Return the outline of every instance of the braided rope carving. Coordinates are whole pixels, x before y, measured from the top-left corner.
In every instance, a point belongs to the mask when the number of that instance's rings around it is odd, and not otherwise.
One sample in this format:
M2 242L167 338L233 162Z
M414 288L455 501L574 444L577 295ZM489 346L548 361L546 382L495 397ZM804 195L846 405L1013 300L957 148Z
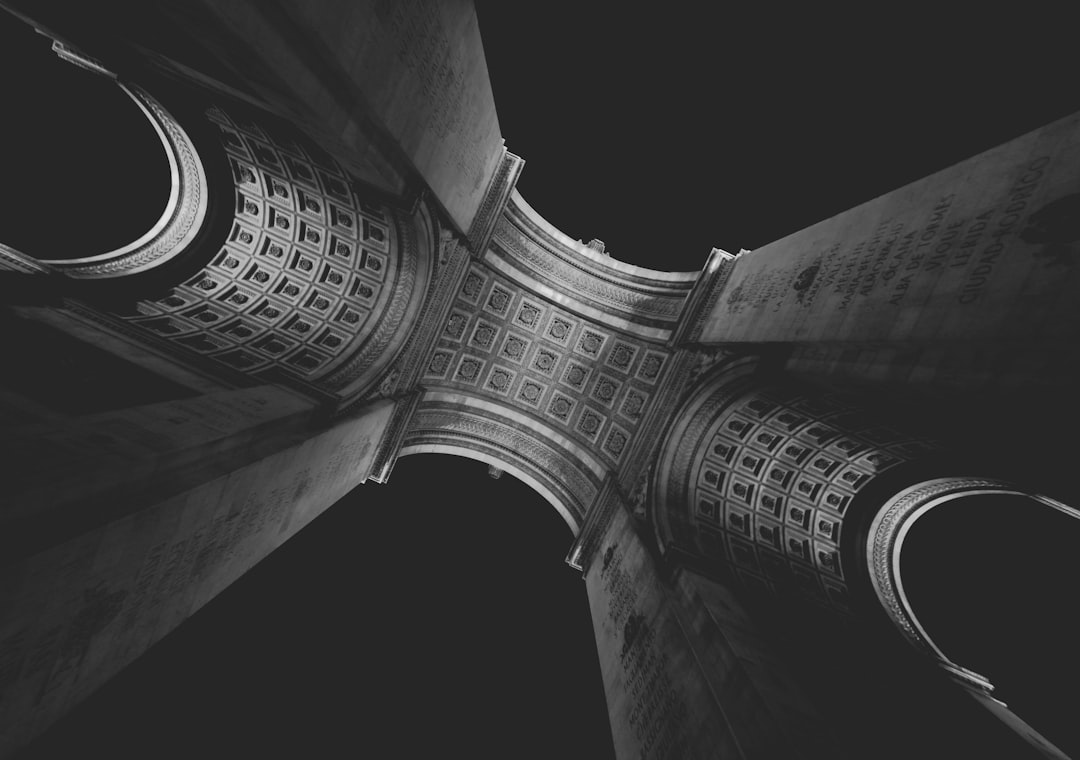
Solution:
M121 85L159 129L164 147L175 163L174 178L178 180L178 187L166 210L167 220L156 224L161 227L156 234L130 250L123 249L93 257L93 261L76 261L58 260L46 262L68 277L84 279L115 277L161 264L182 252L203 223L207 209L206 178L198 155L190 138L159 102L139 87Z
M889 616L914 647L937 657L943 657L918 627L911 612L901 598L899 580L894 571L894 560L901 531L919 509L934 499L941 496L979 489L1012 490L1005 482L976 478L958 478L933 481L904 492L888 504L874 521L867 542L867 558L872 584L879 599Z

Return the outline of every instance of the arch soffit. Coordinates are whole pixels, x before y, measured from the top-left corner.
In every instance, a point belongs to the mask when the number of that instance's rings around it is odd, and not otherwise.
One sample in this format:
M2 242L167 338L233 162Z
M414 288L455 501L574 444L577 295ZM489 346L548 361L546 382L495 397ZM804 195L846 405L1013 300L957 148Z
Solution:
M531 487L555 509L569 527L576 538L580 531L580 520L567 505L562 497L554 491L542 480L534 475L529 469L498 455L492 454L467 445L443 441L428 443L419 442L407 444L400 450L399 457L415 454L433 453L448 454L483 462L501 469L517 478Z
M230 228L207 264L193 276L153 299L144 299L119 317L127 328L160 347L207 364L218 364L249 374L271 373L348 398L359 395L376 383L409 338L402 326L419 313L433 277L436 227L425 203L412 215L358 197L344 168L297 134L260 124L245 112L212 105L205 116L218 133L233 180L220 194L236 199Z
M651 524L662 552L674 541L671 515L673 510L683 511L690 494L690 484L693 475L695 456L707 434L727 407L747 392L751 386L751 377L757 370L757 357L733 357L722 362L705 376L687 395L662 437L649 500Z
M434 390L426 393L411 421L402 448L413 453L439 450L476 458L515 474L531 485L557 509L576 535L607 474L608 467L586 448L553 427L540 422L507 404L458 392Z
M491 242L483 257L486 264L537 295L559 303L583 318L650 340L665 341L672 335L689 294L701 272L669 273L626 264L599 253L565 235L535 212L515 189L495 228Z

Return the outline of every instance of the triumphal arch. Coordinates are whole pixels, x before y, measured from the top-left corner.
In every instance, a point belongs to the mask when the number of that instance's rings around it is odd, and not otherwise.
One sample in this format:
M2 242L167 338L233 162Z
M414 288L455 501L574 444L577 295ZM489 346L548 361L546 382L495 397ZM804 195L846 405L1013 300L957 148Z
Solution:
M158 161L164 210L119 242L38 248L0 232L4 365L0 375L4 475L0 618L0 755L13 753L348 491L365 481L386 482L400 456L435 451L479 459L528 483L556 509L577 537L566 561L582 571L588 592L617 755L621 758L758 758L843 756L842 742L799 675L771 651L743 602L759 598L838 620L877 619L915 655L1048 757L1065 757L1059 725L1006 705L941 628L913 563L933 542L931 515L957 514L990 532L1015 531L1017 548L991 560L1022 565L1022 534L1036 513L1069 533L1077 515L1066 439L1074 422L1080 214L1080 118L1067 118L754 251L712 251L701 272L669 273L628 265L557 230L514 189L525 162L504 147L471 4L371 1L314 4L161 0L113 16L50 2L7 2L9 12L38 31L49 59L104 93L98 103L140 123Z

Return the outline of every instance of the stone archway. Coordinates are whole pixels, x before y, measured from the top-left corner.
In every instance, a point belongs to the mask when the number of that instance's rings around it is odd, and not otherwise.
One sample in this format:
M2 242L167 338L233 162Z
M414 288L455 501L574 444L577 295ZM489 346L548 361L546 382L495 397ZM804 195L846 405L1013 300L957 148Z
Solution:
M1047 614L1048 588L1068 589L1071 552L1065 550L1080 528L1080 514L1065 504L1002 481L970 477L936 479L912 485L891 498L873 519L865 547L871 583L883 608L909 644L929 657L967 692L1049 758L1067 757L1053 742L1061 738L1070 746L1076 743L1069 716L1064 716L1055 698L1050 671L1055 665L1071 672L1068 663L1076 664L1069 637L1057 627L1040 637L1040 625L1056 618ZM1001 696L1019 701L1006 703L996 697L996 673L1003 673L1012 693ZM1068 605L1068 595L1048 606ZM1029 726L1025 714L1040 722ZM1059 620L1072 622L1071 614Z
M1072 687L1069 675L1080 668L1075 642L1080 638L1072 602L1072 584L1078 572L1075 551L1080 514L1018 494L989 494L956 499L927 512L913 522L904 540L899 566L905 598L924 631L949 658L985 675L995 685L995 693L1015 711L1074 756L1078 747L1073 712L1061 698Z
M398 457L421 454L443 454L457 456L485 463L500 470L504 470L529 486L557 511L576 537L581 528L572 512L549 487L525 467L500 457L461 445L456 445L449 443L416 443L402 447Z
M113 279L162 266L183 252L198 234L207 216L207 178L201 159L190 137L163 105L141 87L118 80L115 74L73 49L55 41L50 52L47 40L27 28L10 31L18 50L24 48L35 77L16 80L6 105L18 114L11 140L33 146L12 156L4 179L12 190L0 243L8 247L8 258L23 255L56 273L80 280Z

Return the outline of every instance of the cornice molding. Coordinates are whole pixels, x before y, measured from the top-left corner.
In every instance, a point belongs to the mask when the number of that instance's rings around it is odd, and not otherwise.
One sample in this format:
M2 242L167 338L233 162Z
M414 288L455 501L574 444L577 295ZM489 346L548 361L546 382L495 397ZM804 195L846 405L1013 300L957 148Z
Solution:
M617 509L624 505L624 500L619 488L617 479L613 476L609 475L587 512L586 518L578 535L571 547L565 560L570 566L586 574L595 556L601 541L612 521Z
M525 163L523 159L511 153L504 148L500 163L491 179L483 200L470 226L467 236L467 241L474 257L482 258L496 225L504 211Z
M376 451L367 479L386 484L403 446L408 428L421 402L423 394L418 391L407 396L397 399L395 408Z
M718 248L713 248L705 267L685 302L678 320L678 325L672 334L670 341L672 345L682 345L696 342L700 338L704 325L703 321L712 311L720 297L733 271L735 262L741 254L731 254Z

